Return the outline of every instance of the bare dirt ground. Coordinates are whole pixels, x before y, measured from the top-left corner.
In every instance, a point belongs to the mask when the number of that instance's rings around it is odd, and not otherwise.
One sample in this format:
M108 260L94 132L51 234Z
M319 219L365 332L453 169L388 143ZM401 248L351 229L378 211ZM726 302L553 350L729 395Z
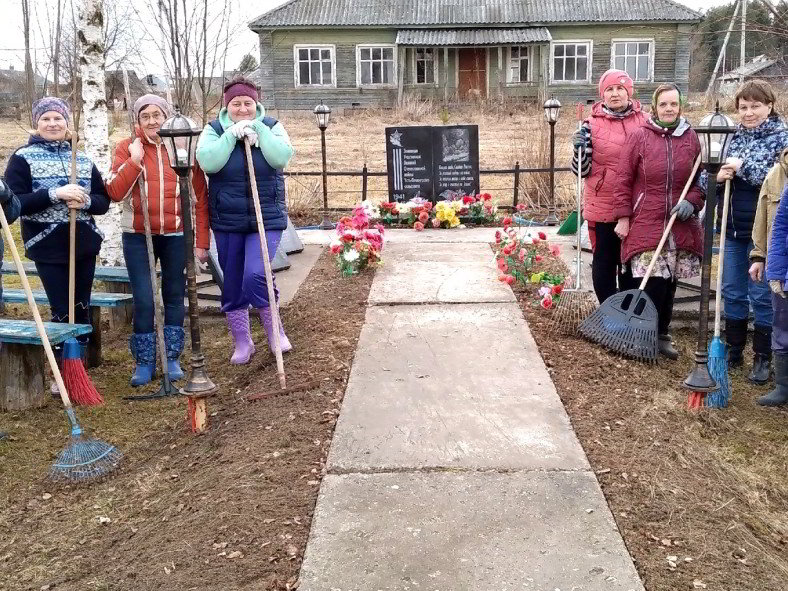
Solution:
M106 334L104 364L90 374L107 401L102 407L77 409L82 424L95 436L114 444L126 454L119 471L102 483L78 487L56 486L46 479L50 465L67 442L67 423L60 404L52 401L42 410L0 414L0 430L11 432L12 440L0 443L0 590L138 591L160 589L282 590L295 588L323 468L365 312L372 270L352 279L342 278L326 251L282 316L295 350L284 357L289 386L310 385L302 391L247 403L246 396L278 389L274 360L267 348L263 330L253 317L253 337L259 348L250 365L237 367L227 364L232 347L223 316L202 315L203 345L209 374L219 387L218 395L209 399L210 430L199 437L186 431L185 399L129 404L119 397L134 393L127 383L133 366L127 348L127 332ZM28 311L20 307L15 312L24 317Z

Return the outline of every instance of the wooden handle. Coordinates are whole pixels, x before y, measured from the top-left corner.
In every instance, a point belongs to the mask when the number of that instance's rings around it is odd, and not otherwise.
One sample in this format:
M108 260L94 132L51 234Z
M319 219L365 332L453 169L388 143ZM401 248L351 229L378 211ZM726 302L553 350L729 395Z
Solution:
M249 138L244 136L244 143L247 165L259 235L265 272L268 295L269 307L272 317L272 328L274 335L274 351L276 359L277 371L281 388L286 389L286 378L284 370L280 339L280 318L273 285L273 276L270 263L264 225L256 182L256 177L253 166L252 155Z
M3 209L0 206L0 222L5 238L6 243L10 250L18 273L27 297L28 303L33 314L39 336L42 342L49 365L59 389L62 402L66 409L70 409L72 406L61 374L59 369L41 317L36 303L26 274Z
M720 242L718 260L715 299L715 313L714 336L718 338L721 333L720 329L721 319L721 307L723 272L724 256L724 251L726 236L727 222L730 200L731 181L726 179L725 186L723 204L722 218L720 234ZM707 211L706 215L714 214Z
M69 207L69 301L68 320L70 324L75 324L75 260L76 238L76 210ZM76 133L72 137L71 169L70 178L70 184L76 184L76 163L77 143L78 139Z
M646 272L639 286L639 290L644 290L648 280L650 278L659 256L669 235L673 225L677 217L677 213L674 213L671 217L658 245L655 251L651 262L648 267ZM691 173L684 187L677 204L684 200L689 190L693 183L701 161L701 157L699 154L696 159Z

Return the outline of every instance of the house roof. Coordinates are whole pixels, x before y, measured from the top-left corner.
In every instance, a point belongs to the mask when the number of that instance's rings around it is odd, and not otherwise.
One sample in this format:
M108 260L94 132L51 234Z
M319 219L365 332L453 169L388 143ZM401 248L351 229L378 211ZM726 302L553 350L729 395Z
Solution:
M400 45L429 46L463 46L531 43L551 41L552 37L546 27L529 27L527 28L501 29L486 28L466 29L421 29L399 30L395 42Z
M418 27L486 25L511 25L592 22L697 22L702 19L700 14L673 0L414 0L291 0L251 21L249 25L254 31L275 27L402 27L409 26Z
M769 58L765 55L759 55L743 65L728 72L720 77L720 81L724 81L737 80L741 77L747 77L752 76L773 65L778 61Z

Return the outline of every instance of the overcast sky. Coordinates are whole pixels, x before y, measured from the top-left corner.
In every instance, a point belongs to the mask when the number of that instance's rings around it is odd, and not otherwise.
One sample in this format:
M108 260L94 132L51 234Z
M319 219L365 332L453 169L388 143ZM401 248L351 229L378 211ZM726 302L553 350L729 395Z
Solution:
M0 0L4 8L4 20L3 33L0 37L0 69L5 69L12 65L17 69L24 69L24 42L22 20L21 0ZM238 27L241 31L231 43L230 52L227 59L227 68L231 69L237 66L244 54L251 52L259 59L259 52L256 36L246 27ZM287 0L242 0L237 3L238 9L233 17L238 25L249 21L286 1ZM38 12L34 17L31 38L31 47L43 47L43 41L40 37L36 18L46 23L45 4L45 0L33 0L31 3ZM682 3L696 10L704 11L710 7L730 3L724 0L681 0ZM151 59L141 67L147 70L138 74L161 73L162 65ZM125 2L134 0L104 0L108 1ZM217 2L222 0L212 0Z

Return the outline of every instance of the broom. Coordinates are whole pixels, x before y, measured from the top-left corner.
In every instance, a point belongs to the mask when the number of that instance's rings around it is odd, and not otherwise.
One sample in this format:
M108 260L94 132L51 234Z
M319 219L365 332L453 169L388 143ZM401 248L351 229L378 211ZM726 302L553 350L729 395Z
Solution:
M595 304L595 298L592 293L582 288L582 258L580 225L576 221L580 219L582 204L582 179L580 167L581 150L578 146L577 152L578 168L576 182L576 211L571 213L575 216L576 251L576 272L575 287L571 289L564 289L561 294L553 316L553 323L550 332L558 331L568 334L575 333L580 325L587 316L593 312ZM581 126L583 118L583 103L577 103L578 130ZM568 218L564 225L570 223Z
M286 383L280 339L280 318L273 285L273 277L265 233L265 229L259 199L255 173L253 166L252 154L249 139L245 135L244 142L248 174L251 187L256 218L265 272L269 306L271 311L272 321L272 328L274 335L274 352L276 360L278 378L282 389L286 389Z
M65 341L62 352L63 380L74 404L87 406L98 405L104 402L102 397L93 384L84 367L82 360L82 346L74 337ZM68 320L69 324L75 324L75 261L76 239L76 210L69 207L69 305ZM77 184L77 146L79 139L78 133L81 107L79 100L75 81L74 86L75 99L74 118L74 129L71 142L71 155L70 184Z
M122 457L122 452L112 445L97 439L86 437L78 422L62 376L58 367L42 320L6 218L4 213L0 207L0 223L26 294L47 359L59 389L61 399L71 426L71 437L66 447L62 450L49 472L52 479L77 483L84 482L105 476L116 468Z
M606 299L580 326L580 332L584 337L620 354L648 362L655 363L657 359L657 324L658 316L656 308L644 290L678 214L674 213L669 220L647 270L638 288L619 292ZM684 200L695 178L700 162L700 156L697 156L692 170L677 203Z
M705 398L706 406L714 408L723 408L727 406L731 394L728 376L728 370L726 346L720 338L722 284L723 274L724 251L726 236L727 221L730 198L730 179L725 184L718 260L716 289L714 334L708 349L708 369L711 376L719 386L719 390L707 394ZM712 215L708 211L706 215Z

